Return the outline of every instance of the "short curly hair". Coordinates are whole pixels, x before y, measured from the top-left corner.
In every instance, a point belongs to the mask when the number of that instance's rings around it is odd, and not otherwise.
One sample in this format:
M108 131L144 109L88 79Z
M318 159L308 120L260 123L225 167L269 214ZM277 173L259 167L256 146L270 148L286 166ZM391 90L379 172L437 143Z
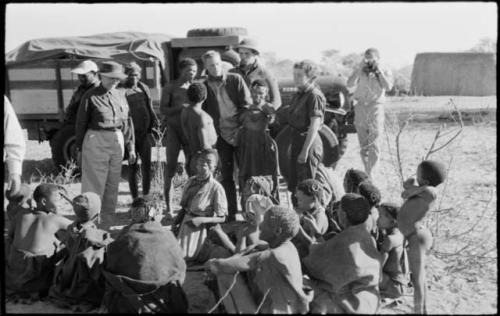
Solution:
M207 90L205 84L201 83L192 83L189 87L187 91L187 97L189 101L196 104L197 103L203 102L207 97Z
M378 205L379 212L382 210L386 211L389 216L396 221L400 208L397 204L389 202L385 202Z
M250 87L252 89L256 87L264 87L268 89L270 89L269 88L265 80L261 79L256 79L251 82Z
M47 199L54 193L59 191L61 189L56 184L46 183L42 183L36 187L33 193L33 198L35 202L40 203L43 197Z
M305 73L308 78L316 79L318 76L320 71L319 68L313 61L309 60L304 60L294 64L293 68L296 69L302 69L306 72Z
M207 157L212 156L215 158L215 164L217 165L219 160L219 156L217 150L215 149L209 148L211 149L205 149L197 153L197 157L196 160L202 159Z
M381 193L379 189L370 181L368 180L364 180L366 181L361 182L358 187L359 193L361 195L368 201L371 207L376 206L378 206L381 201Z
M197 64L195 60L191 58L187 57L182 59L178 62L178 69L181 70L182 70L190 66L197 66Z
M340 203L341 205L341 209L346 215L347 219L351 225L357 225L365 222L370 214L370 210L371 208L368 201L364 197L359 194L353 193L346 193L342 198Z
M299 218L296 212L284 206L276 205L270 208L266 213L264 220L268 220L271 227L280 227L284 238L293 238L298 233L300 224Z
M350 168L352 169L348 169L345 175L344 180L345 188L346 192L351 192L351 193L358 189L360 183L366 180L370 180L368 174L363 171Z
M421 169L422 174L422 178L427 181L429 186L435 187L444 182L447 175L447 171L445 165L440 162L431 160L425 160L420 163L418 167Z

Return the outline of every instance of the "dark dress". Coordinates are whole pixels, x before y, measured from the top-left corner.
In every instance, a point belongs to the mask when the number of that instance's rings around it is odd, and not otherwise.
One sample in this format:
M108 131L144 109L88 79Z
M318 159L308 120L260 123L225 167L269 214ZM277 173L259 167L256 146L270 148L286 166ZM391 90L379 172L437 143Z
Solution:
M261 107L253 105L242 114L242 127L239 132L237 141L238 147L239 179L243 183L252 176L270 176L277 177L278 173L278 152L276 143L269 134L269 128L270 116L275 113L271 105L266 104Z

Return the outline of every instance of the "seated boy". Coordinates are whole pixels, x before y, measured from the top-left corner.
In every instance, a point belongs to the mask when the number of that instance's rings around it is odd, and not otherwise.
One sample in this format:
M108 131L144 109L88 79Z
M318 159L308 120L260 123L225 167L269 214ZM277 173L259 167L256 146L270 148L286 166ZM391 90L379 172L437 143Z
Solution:
M378 247L382 255L382 267L383 272L380 287L381 296L393 299L401 298L403 292L403 288L407 283L402 267L404 237L397 227L397 215L399 211L399 207L392 203L382 203L379 207L379 217L377 223L380 233L380 237Z
M132 219L131 224L123 228L116 240L109 244L105 257L105 267L102 272L106 281L103 303L109 313L187 313L187 300L182 287L186 273L186 266L181 248L171 231L160 225L161 210L155 208L154 201L141 198L135 198L130 211Z
M347 193L341 200L341 218L345 223L346 229L334 237L322 243L311 245L309 254L304 260L305 269L310 277L314 293L314 298L310 306L312 313L350 313L373 314L377 312L380 300L379 287L381 267L380 263L381 259L374 240L370 234L372 223L369 204L364 197L353 193Z
M51 184L41 184L34 190L33 197L36 203L36 209L22 209L16 212L13 220L10 224L7 239L10 248L6 263L5 273L6 279L6 288L10 291L32 297L45 297L52 282L54 267L60 256L59 242L54 234L61 229L66 229L71 222L69 219L57 214L60 195L58 186Z
M414 312L420 314L425 313L426 305L425 299L426 295L425 262L426 252L429 251L432 245L432 236L430 231L424 226L423 221L425 216L428 212L436 198L436 191L435 187L442 183L446 177L446 170L443 164L431 160L427 160L420 163L417 168L417 185L414 178L407 179L403 185L405 191L401 194L405 201L401 208L397 218L398 224L398 228L408 241L408 253L409 263L414 289Z
M358 185L358 193L367 199L371 209L370 210L372 216L373 224L372 236L378 241L378 234L379 234L378 230L377 221L379 217L378 206L381 201L381 193L377 187L369 180L365 180Z
M187 142L186 163L186 170L189 176L193 176L196 171L195 160L196 162L196 153L206 149L214 148L217 140L217 136L211 116L202 109L202 105L207 97L207 90L205 84L199 83L192 83L187 90L187 96L189 103L189 107L183 109L181 113L181 126Z
M327 240L335 236L343 230L344 228L340 222L339 215L340 201L332 203L332 205L326 209L326 212L329 223L329 226L327 232L324 236L324 239ZM344 177L343 184L345 194L346 193L359 193L359 186L364 180L369 180L369 176L363 171L355 169L348 169Z
M60 304L68 305L72 308L87 311L100 305L104 291L104 283L101 277L101 269L104 259L105 248L112 240L109 234L105 231L98 229L95 223L98 218L101 208L101 201L99 196L92 192L86 192L74 198L72 204L76 218L74 222L68 226L67 230L58 232L56 236L65 246L68 254L56 265L54 281L49 294L54 299Z
M300 259L304 258L307 254L310 245L318 240L322 240L322 235L328 230L328 219L325 213L325 210L321 204L321 199L323 195L323 189L320 183L313 179L307 179L298 184L296 198L297 196L297 205L296 212L298 213L300 220L300 225L298 234L291 240L297 248Z
M221 259L211 259L206 264L207 269L216 274L220 293L226 293L234 279L234 285L228 296L223 301L227 313L255 313L262 302L261 313L306 313L311 299L303 290L303 281L298 253L291 240L297 233L299 229L299 219L296 213L283 206L272 206L265 214L264 219L260 226L260 238L268 243L269 249L255 252L244 256L237 254L229 258ZM234 274L241 272L247 272L248 284L240 274Z

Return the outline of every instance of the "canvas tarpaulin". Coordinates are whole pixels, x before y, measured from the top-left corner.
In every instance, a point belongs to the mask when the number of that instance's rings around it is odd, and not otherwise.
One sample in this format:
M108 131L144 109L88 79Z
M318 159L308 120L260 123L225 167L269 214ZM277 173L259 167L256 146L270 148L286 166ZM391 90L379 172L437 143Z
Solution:
M6 54L6 65L10 65L50 59L56 59L72 57L104 59L111 59L121 62L127 62L133 59L155 59L159 60L164 68L168 57L167 44L173 37L163 34L153 34L137 32L118 32L116 33L109 33L87 36L67 37L47 38L30 40Z

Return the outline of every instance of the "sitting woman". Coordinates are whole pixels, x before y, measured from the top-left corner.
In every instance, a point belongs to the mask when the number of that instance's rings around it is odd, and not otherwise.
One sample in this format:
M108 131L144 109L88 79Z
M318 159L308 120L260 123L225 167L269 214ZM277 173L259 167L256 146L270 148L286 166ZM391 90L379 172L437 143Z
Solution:
M265 213L271 206L280 204L272 195L272 190L273 184L272 180L267 177L261 176L255 176L248 179L245 183L242 196L244 223L236 222L237 224L230 223L227 225L214 225L211 229L216 235L224 247L233 253L247 253L259 245L265 243L258 238L259 234L259 226L263 219Z
M177 237L187 261L204 261L209 258L204 258L206 251L201 251L206 240L209 226L214 224L223 223L227 214L227 201L224 189L220 183L214 178L213 174L218 162L218 157L216 151L212 149L208 149L201 152L196 163L196 170L197 174L189 179L184 189L180 203L182 208L181 214L184 214Z

